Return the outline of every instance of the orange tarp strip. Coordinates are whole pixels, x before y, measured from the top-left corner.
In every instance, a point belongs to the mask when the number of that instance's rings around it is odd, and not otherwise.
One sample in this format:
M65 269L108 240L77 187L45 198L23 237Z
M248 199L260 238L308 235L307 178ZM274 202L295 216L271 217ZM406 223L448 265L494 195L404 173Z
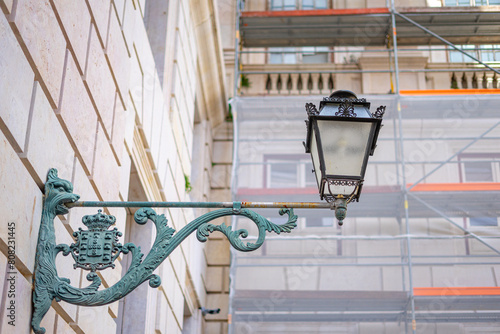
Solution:
M443 89L439 90L401 90L400 93L402 95L417 95L415 96L424 95L466 95L489 94L500 94L500 89Z
M361 8L357 9L330 9L308 10L300 10L278 11L245 11L241 13L242 18L249 17L293 17L316 16L345 15L351 15L374 14L388 14L389 10L386 8Z
M500 191L500 183L493 183L424 183L418 184L410 191L421 192L445 192L468 191ZM238 195L275 195L298 194L306 195L319 193L317 187L307 187L305 188L242 188L238 189ZM396 186L365 186L363 189L363 193L381 193L396 192L400 189ZM411 184L407 184L407 188L413 185Z
M421 192L443 192L466 191L500 191L500 183L493 183L436 183L418 184L410 191ZM413 186L412 184L408 184L407 187Z
M500 295L500 287L421 287L419 288L413 288L414 296L465 296L488 295Z

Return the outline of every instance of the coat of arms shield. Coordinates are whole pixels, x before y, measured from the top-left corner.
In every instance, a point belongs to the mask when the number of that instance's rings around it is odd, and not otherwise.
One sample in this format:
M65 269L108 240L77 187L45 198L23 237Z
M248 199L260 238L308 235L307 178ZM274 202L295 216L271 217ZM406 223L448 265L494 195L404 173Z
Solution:
M113 263L120 252L122 247L117 238L123 234L115 228L109 231L110 226L115 223L116 219L114 216L103 214L100 209L97 214L84 216L82 222L88 227L88 231L81 228L72 234L77 241L71 245L72 254L75 260L74 268L80 268L93 271L100 270L110 267L114 268L116 266Z

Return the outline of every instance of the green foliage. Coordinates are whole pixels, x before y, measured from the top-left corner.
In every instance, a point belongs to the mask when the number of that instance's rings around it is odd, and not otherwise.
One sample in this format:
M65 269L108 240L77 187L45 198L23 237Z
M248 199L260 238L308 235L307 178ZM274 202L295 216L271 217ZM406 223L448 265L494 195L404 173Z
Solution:
M247 75L243 74L241 76L241 87L248 88L252 87L251 86L251 83Z
M185 182L185 191L188 193L192 191L192 187L190 181L189 176L185 174L184 176Z
M228 113L225 119L226 122L231 122L233 121L232 106L229 102Z

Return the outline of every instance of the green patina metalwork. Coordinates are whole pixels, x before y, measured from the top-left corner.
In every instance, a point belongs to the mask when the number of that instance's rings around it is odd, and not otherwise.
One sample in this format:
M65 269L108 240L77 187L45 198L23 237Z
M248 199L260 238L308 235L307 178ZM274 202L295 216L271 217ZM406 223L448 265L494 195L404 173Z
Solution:
M336 217L338 221L338 225L341 226L343 225L343 222L346 216L347 208L347 200L344 198L336 198L335 201L335 217Z
M293 209L280 209L280 215L288 214L288 222L282 225L275 224L255 212L241 208L241 204L235 203L235 207L217 210L198 217L176 233L174 229L168 226L164 214L157 215L152 208L141 208L135 214L134 219L139 224L144 224L150 219L155 225L157 234L150 251L145 258L139 247L130 242L122 246L117 240L121 233L117 230L108 230L115 221L115 217L103 214L99 211L96 215L83 217L83 221L89 230L79 229L74 235L76 240L72 245L62 244L57 245L55 241L54 218L58 215L69 213L65 204L77 201L80 196L73 194L73 185L68 181L58 178L56 169L50 169L45 187L45 197L36 255L33 298L34 310L32 318L32 328L36 334L45 333L45 329L40 326L42 319L49 309L53 300L85 306L98 306L108 304L123 298L143 282L148 281L151 287L158 287L161 283L160 277L153 272L185 238L195 231L199 241L205 242L210 232L219 231L226 236L233 247L240 251L252 251L258 249L264 242L266 232L287 233L296 227L297 216L293 214ZM75 260L75 266L92 271L86 277L91 283L86 288L77 288L70 285L70 280L58 276L55 263L56 257L61 251L65 256L71 254ZM99 291L102 281L94 271L114 267L113 263L120 253L131 254L132 260L129 269L121 279L111 287ZM250 219L257 225L259 233L256 243L244 243L241 238L247 238L248 232L243 229L233 231L231 226L209 224L212 220L229 215L239 215Z
M116 222L116 217L102 214L102 210L98 210L97 214L92 216L88 215L83 217L82 221L88 228L88 230L83 230L80 228L72 234L77 241L70 246L72 256L75 261L74 268L80 268L93 271L100 270L110 267L115 268L113 262L119 255L123 249L122 245L118 242L118 238L123 234L115 228L111 230L108 228Z

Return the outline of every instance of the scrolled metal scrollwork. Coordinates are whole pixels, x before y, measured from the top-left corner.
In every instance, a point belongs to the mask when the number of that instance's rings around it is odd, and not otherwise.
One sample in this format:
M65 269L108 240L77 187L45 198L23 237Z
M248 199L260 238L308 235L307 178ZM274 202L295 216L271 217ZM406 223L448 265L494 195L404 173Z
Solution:
M372 113L373 118L382 119L385 113L386 107L387 106L380 106L376 109L375 113Z
M335 179L331 180L332 179L328 180L328 182L329 185L340 186L357 186L359 183L359 181L355 180L341 180Z
M246 217L252 220L257 225L259 233L256 243L250 243L244 244L240 238L246 238L248 234L247 230L242 229L233 231L231 226L226 226L225 224L217 225L206 223L200 225L197 230L197 237L199 241L204 242L207 240L207 236L214 231L218 231L224 234L234 248L240 251L247 252L258 249L264 242L266 231L279 234L283 232L288 233L294 228L296 227L297 216L293 214L293 209L280 209L279 214L281 215L288 214L288 220L285 224L279 225L273 223L262 216L250 210L245 209L241 209L238 214ZM210 217L206 217L205 220L212 220Z
M293 214L293 209L280 209L280 215L288 214L288 221L282 225L275 224L253 211L239 207L218 210L207 213L197 218L176 233L174 229L168 226L166 217L162 214L157 214L152 208L140 208L133 217L138 224L144 224L151 220L156 226L156 236L150 251L145 257L140 248L132 243L122 245L117 242L120 234L117 230L109 230L110 222L114 224L114 217L99 213L93 216L83 217L89 231L80 230L75 233L76 242L70 246L63 244L56 245L55 240L54 219L56 215L69 213L65 203L77 201L80 196L73 194L73 185L68 181L58 178L56 169L50 169L45 187L45 198L36 255L33 300L34 308L31 325L36 334L45 333L45 329L40 326L41 320L48 311L53 300L85 306L98 306L108 304L123 298L143 282L148 281L150 286L154 288L161 286L161 278L153 272L172 252L184 240L193 232L197 230L197 238L202 242L206 241L209 234L215 231L223 233L228 239L232 246L241 251L253 251L263 244L266 232L287 233L296 227L297 216ZM75 260L77 266L91 271L86 278L92 283L84 288L72 287L69 279L58 276L55 261L56 257L61 251L65 256L71 254ZM128 270L118 282L107 289L98 290L102 283L95 271L109 267L113 267L112 263L120 253L126 254L130 253L132 257ZM240 239L248 237L248 232L243 229L233 231L231 226L209 224L211 220L230 215L239 215L250 219L257 225L259 234L256 243L245 243ZM81 242L86 235L86 242ZM95 246L88 248L89 243ZM82 248L83 243L88 245Z

